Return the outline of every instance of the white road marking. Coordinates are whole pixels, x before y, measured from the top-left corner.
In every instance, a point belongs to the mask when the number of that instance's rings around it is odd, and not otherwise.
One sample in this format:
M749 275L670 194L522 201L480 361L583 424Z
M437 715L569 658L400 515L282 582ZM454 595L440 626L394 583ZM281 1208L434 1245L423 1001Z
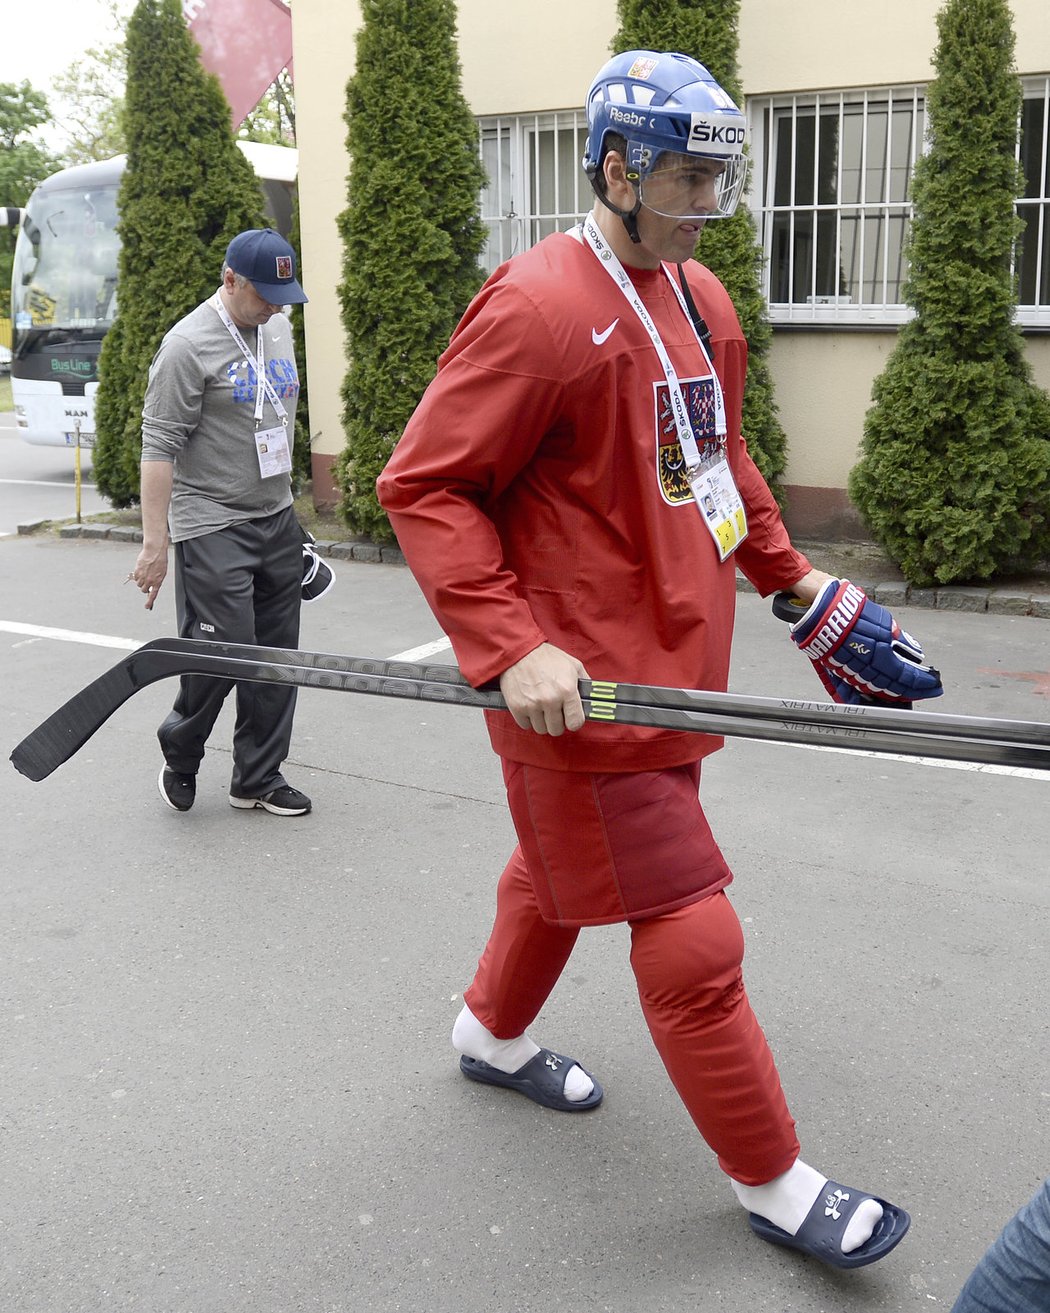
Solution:
M44 638L128 650L133 650L142 645L140 641L86 632L40 626L0 620L0 631L25 635L35 639ZM448 638L443 637L384 659L390 660L417 661L452 647Z
M386 659L397 661L420 661L438 652L451 649L450 640L443 635L441 638L395 655Z
M883 762L894 762L1037 780L1047 782L1050 778L1050 772L1025 768L896 754L877 753L815 744L789 744L768 740L771 746L823 752L836 752L855 757L864 757ZM17 622L0 620L0 631L25 635L31 638L44 638L133 651L143 644L134 640L92 633L24 624ZM444 637L391 656L387 660L418 661L452 647L448 638Z
M983 763L898 754L880 753L825 745L778 742L774 740L764 740L772 746L795 748L805 750L842 753L849 756L869 758L877 761L917 764L925 766L1040 780L1045 782L1050 781L1050 771Z
M0 479L0 485L36 486L41 487L56 487L71 489L75 487L75 483L61 480L36 480L14 479ZM82 490L96 490L96 485L82 480L81 485Z
M37 638L50 638L58 641L75 642L90 645L128 650L133 650L142 645L140 641L86 632L24 624L17 622L0 620L0 631L25 635Z

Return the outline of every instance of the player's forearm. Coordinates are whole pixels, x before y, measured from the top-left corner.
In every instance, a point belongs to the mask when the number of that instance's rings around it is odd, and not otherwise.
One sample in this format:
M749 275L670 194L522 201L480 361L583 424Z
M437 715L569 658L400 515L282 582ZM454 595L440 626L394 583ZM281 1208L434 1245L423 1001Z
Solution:
M143 551L150 554L166 553L168 546L168 512L171 500L173 481L173 464L166 461L143 461L141 466L140 495L143 536Z

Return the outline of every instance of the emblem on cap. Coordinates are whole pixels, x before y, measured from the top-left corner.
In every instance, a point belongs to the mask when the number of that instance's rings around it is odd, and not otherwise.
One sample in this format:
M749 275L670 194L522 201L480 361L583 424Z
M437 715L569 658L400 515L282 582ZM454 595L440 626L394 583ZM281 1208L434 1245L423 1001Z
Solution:
M291 279L293 275L292 261L291 257L284 255L275 256L276 272L277 279Z

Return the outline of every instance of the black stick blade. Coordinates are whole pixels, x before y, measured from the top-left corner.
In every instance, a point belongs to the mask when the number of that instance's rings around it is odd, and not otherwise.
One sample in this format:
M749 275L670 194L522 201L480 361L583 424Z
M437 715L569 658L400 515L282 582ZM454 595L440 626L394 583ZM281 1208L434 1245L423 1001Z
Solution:
M81 690L53 713L15 747L10 758L16 769L31 780L39 782L72 757L121 705L142 688L162 678L179 673L183 662L177 657L153 650L155 646L162 646L165 640L155 640L131 653L108 671Z

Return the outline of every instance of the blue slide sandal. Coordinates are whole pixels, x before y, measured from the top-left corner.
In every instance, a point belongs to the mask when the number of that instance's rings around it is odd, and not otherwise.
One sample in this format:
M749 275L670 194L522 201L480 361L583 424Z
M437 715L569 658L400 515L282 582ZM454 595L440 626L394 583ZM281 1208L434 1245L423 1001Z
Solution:
M574 1065L578 1065L574 1059L546 1050L542 1050L514 1073L506 1073L482 1061L463 1055L460 1059L460 1069L470 1080L518 1091L544 1107L566 1112L578 1112L590 1110L598 1106L603 1098L603 1089L594 1077L587 1073L595 1087L585 1099L575 1102L567 1099L564 1094L565 1077Z
M861 1267L884 1258L903 1238L909 1228L911 1219L907 1211L874 1196L829 1180L796 1234L792 1235L753 1212L748 1215L751 1228L758 1235L771 1243L794 1249L812 1256L833 1267L845 1269ZM861 1203L872 1198L883 1208L883 1215L868 1241L858 1249L848 1253L841 1251L841 1239L854 1212Z

